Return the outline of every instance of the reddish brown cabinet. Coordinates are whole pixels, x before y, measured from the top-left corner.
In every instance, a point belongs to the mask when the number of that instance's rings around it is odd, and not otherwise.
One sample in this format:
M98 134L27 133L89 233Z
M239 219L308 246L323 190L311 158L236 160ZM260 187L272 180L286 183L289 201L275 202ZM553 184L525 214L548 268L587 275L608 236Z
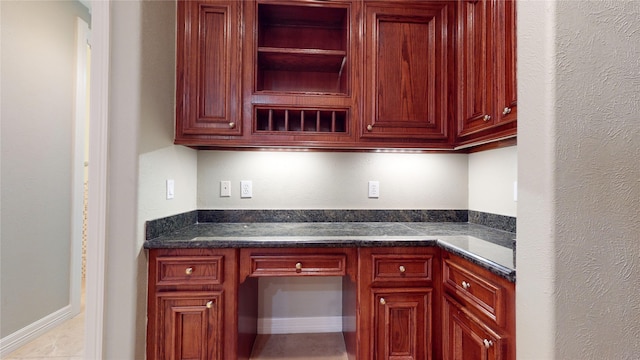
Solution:
M434 1L401 0L393 1L346 0L247 0L177 0L176 143L199 148L276 147L309 147L335 149L418 148L449 149L515 136L517 118L515 4L514 0Z
M465 144L515 136L516 132L517 106L516 75L516 24L515 0L460 0L457 5L457 34L456 55L457 67L456 71L457 81L457 128L458 144Z
M203 1L177 1L177 37L176 122L175 144L192 145L204 143L213 136L235 137L242 135L241 110L241 80L242 64L238 60L241 56L241 43L242 23L241 14L242 2L231 0L223 0Z
M359 131L363 139L384 139L397 141L420 140L424 143L442 142L446 144L449 139L448 118L452 114L453 102L451 97L453 93L449 79L453 72L453 44L455 3L433 1L425 2L401 1L395 2L365 1L363 13L364 21L364 45L365 49L364 74L365 87L364 96L364 114Z
M361 345L358 358L383 360L399 358L406 359L426 359L437 358L438 349L434 350L434 343L439 343L434 334L434 314L438 314L439 307L434 304L435 295L434 280L439 274L439 263L438 248L391 247L393 248L359 248L359 271L358 283L360 295L359 307L361 316L359 320L359 335Z
M228 327L236 327L238 277L237 268L237 249L156 249L149 252L147 359L235 359L237 355L238 331L228 331Z
M514 284L460 257L443 252L442 256L443 312L442 320L443 324L443 358L447 360L503 359L515 359L515 288Z

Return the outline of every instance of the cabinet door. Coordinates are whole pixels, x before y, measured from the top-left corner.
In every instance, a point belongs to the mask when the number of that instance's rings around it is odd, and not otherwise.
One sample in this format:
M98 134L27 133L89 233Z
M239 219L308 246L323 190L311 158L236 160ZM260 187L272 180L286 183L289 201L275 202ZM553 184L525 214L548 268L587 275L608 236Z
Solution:
M223 1L186 1L178 1L177 63L176 100L176 143L193 143L193 137L215 135L241 135L240 109L241 89L240 50L239 41L241 24L240 9L242 2L233 0Z
M156 359L188 360L197 359L222 359L222 337L223 321L221 316L222 300L222 292L173 292L169 293L160 293L156 294L159 311L157 322Z
M417 360L430 359L432 355L431 351L432 341L431 327L432 319L431 313L432 303L432 290L421 288L405 289L373 289L374 311L374 355L376 360L400 359L407 360L413 359Z
M457 52L458 128L458 135L462 136L479 131L493 124L494 81L493 77L493 51L494 41L492 30L494 25L490 0L465 0L458 2L458 37Z
M448 134L448 123L449 95L448 76L453 59L450 50L453 39L448 38L453 34L453 3L445 2L389 2L385 3L372 1L364 4L365 34L365 102L364 118L361 124L361 137L367 138L414 139L446 139Z
M445 295L444 302L443 334L444 354L444 359L449 360L493 360L506 359L506 342L500 335L484 324L475 317L462 306Z
M496 77L498 81L498 99L496 113L497 118L496 122L501 124L515 121L517 118L517 101L516 46L516 4L515 0L502 0L495 3L497 37L496 48L497 53L496 62Z

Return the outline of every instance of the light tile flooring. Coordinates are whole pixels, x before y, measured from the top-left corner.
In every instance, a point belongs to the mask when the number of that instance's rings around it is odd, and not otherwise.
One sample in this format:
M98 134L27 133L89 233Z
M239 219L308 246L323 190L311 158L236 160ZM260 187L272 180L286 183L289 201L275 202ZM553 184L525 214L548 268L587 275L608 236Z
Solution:
M313 334L304 334L258 335L252 351L251 360L271 360L275 359L298 360L348 360L342 333L315 333Z
M73 318L63 323L4 357L3 360L83 360L84 348L85 306L84 307L85 296L84 285L83 283L81 302L81 313Z

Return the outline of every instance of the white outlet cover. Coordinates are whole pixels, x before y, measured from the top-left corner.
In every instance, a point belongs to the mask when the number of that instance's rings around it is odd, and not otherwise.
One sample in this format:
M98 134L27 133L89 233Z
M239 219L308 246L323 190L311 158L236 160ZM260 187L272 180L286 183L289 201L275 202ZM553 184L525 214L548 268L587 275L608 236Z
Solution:
M379 181L369 181L368 184L368 197L371 198L379 198L380 190L380 188Z
M241 180L240 185L241 198L251 198L252 196L252 181L250 180Z

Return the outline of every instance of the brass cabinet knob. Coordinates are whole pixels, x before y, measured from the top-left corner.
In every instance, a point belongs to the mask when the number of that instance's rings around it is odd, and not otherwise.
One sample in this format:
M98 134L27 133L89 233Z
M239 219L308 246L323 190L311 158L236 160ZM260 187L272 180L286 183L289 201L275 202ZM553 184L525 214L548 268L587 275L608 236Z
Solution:
M193 272L193 268L191 267L189 267L185 269L185 274L187 275L191 275Z
M400 265L399 268L400 273L405 273L406 269L403 265Z
M462 287L465 289L467 289L471 287L471 284L465 281L462 281Z
M491 116L489 115L484 115L483 119L486 123L487 122L491 119Z
M369 124L368 126L367 124L367 129L368 131L372 131L373 129L373 125Z
M211 309L213 306L213 301L208 301L205 306L207 307L205 308Z
M493 341L486 339L484 339L483 342L484 345L487 349L491 347L492 345L493 347Z
M507 115L507 114L511 113L512 109L509 107L505 107L503 110L503 115Z
M295 267L297 271L301 271L302 269L302 264L299 262L298 261L295 265Z
M235 122L230 122L229 124L229 128L231 129L235 128Z
M381 305L385 305L386 304L386 300L384 298L380 298L379 302L380 302Z

